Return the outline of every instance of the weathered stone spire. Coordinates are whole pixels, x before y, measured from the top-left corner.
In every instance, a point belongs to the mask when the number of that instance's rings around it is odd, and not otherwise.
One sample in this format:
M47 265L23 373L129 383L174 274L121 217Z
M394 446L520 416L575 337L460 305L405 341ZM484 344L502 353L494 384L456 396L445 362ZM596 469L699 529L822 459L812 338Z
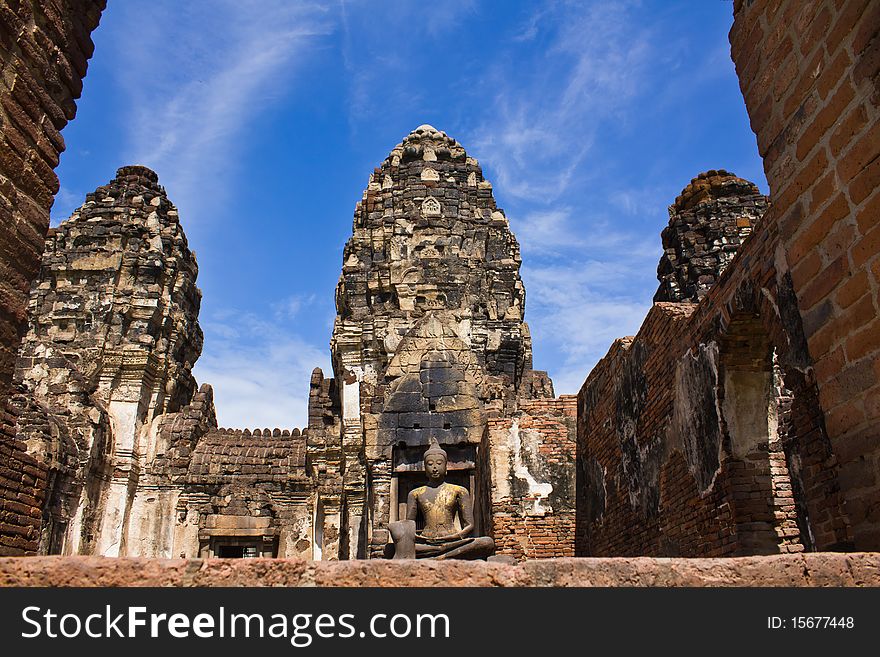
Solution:
M111 378L127 377L135 360L143 360L144 375L150 377L152 393L144 402L155 414L177 410L190 401L197 387L190 371L201 351L203 339L197 318L202 294L196 286L198 267L176 213L153 171L143 166L120 167L115 178L86 196L85 203L57 228L48 232L41 273L32 291L30 302L30 327L21 352L24 359L55 352L74 359L76 367L93 386L106 378L109 391ZM27 359L19 368L19 377L41 391L40 369Z
M429 315L472 351L484 372L513 396L526 370L531 370L531 342L527 325L523 322L525 294L519 274L521 252L503 211L495 205L491 184L484 179L478 162L454 139L428 125L421 125L404 138L371 176L369 184L355 210L352 236L345 248L342 274L337 291L337 318L332 341L336 370L363 371L360 375L377 384L396 374L386 368L416 325L430 323Z
M310 427L311 460L322 465L330 479L343 479L336 492L321 493L325 536L342 536L339 546L331 545L340 558L381 554L392 509L397 509L391 471L416 453L420 459L430 437L447 446L456 445L450 455L472 470L486 432L487 413L513 412L519 399L553 395L546 373L532 373L531 339L524 317L525 292L520 276L520 249L503 212L497 206L479 165L456 140L428 125L421 125L404 138L374 172L354 214L353 233L344 250L342 274L336 292L337 316L331 342L337 408L341 410L340 424L324 430ZM316 402L312 416L322 412Z
M86 202L47 236L41 271L32 289L29 305L29 330L23 341L15 374L22 391L18 401L23 410L18 429L30 452L39 455L50 468L58 468L58 484L51 493L49 508L55 520L48 528L47 543L63 543L67 552L118 555L123 546L124 521L140 471L139 459L152 450L147 434L153 420L161 414L176 412L191 402L197 386L191 370L201 351L203 336L197 320L201 295L195 284L198 268L173 206L153 171L143 166L120 167L115 178L86 196ZM86 477L102 471L109 482L88 489L93 498L81 506L79 496ZM58 436L44 430L44 426L58 426ZM83 513L99 520L83 525ZM66 531L66 540L50 534ZM76 507L78 516L66 517Z
M692 179L669 209L670 223L661 233L664 253L658 266L657 274L660 284L653 301L697 301L710 289L733 258L741 243L764 214L768 206L768 199L760 192L755 184L724 170L710 170Z

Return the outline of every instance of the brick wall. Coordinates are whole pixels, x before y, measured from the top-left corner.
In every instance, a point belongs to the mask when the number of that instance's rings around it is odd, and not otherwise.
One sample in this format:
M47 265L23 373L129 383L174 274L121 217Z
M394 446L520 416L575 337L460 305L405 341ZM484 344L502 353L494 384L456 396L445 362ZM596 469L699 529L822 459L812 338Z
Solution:
M7 556L37 553L40 543L42 509L48 485L48 466L40 463L26 454L26 446L22 441L3 435L0 441L0 555Z
M492 464L492 491L491 498L492 534L496 544L496 553L510 555L519 560L527 559L574 556L575 504L575 454L577 397L562 396L556 399L521 400L515 417L489 419L489 436Z
M24 554L36 551L39 541L39 522L46 472L25 454L23 444L14 439L15 412L7 409L17 348L25 324L28 290L39 266L53 198L59 186L54 170L65 145L59 131L74 117L88 61L93 49L90 34L97 26L105 0L56 0L50 1L0 0L0 179L0 357L0 460L0 554Z
M880 286L880 191L880 108L880 3L869 0L736 0L730 37L733 58L770 187L773 208L768 219L777 224L812 361L828 438L840 465L840 478L857 549L880 550L880 327L878 293Z
M579 395L577 554L727 555L822 549L877 549L880 544L880 383L878 296L880 233L876 186L880 176L880 132L877 107L880 70L880 4L850 0L818 2L737 0L731 39L733 57L771 189L771 207L715 285L697 304L656 304L636 337L618 341L591 373Z
M699 303L656 303L635 337L618 340L587 378L578 399L578 482L577 555L723 556L851 547L850 528L839 486L837 463L827 436L790 278L784 269L777 223L763 219L714 286Z

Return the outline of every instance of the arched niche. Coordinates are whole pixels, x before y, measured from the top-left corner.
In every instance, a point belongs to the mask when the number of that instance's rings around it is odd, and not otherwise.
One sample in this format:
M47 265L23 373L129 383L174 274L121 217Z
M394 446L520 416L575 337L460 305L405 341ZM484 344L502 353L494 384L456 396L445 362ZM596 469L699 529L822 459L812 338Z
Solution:
M455 351L434 349L422 355L417 371L408 372L394 381L389 390L379 422L377 446L379 454L391 464L389 495L391 507L382 513L392 521L403 517L407 495L414 488L425 484L423 455L431 440L436 440L447 453L447 481L463 486L471 492L477 518L486 518L488 494L484 486L489 479L484 456L487 418L475 386L466 378L464 369L458 364Z

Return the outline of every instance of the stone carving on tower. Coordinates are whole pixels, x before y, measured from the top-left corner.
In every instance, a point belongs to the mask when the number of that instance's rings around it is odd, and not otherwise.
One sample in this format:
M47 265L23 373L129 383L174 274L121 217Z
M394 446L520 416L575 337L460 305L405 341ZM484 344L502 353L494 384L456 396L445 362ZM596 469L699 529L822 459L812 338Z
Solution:
M332 360L341 415L341 437L335 448L334 470L341 479L341 495L323 506L324 519L331 517L340 536L339 555L351 558L381 555L388 541L387 524L403 518L406 496L423 478L422 453L433 438L448 452L450 479L467 486L474 500L478 536L488 522L489 496L486 468L486 417L514 412L518 399L553 395L547 374L532 372L531 337L524 317L525 293L520 274L520 249L503 211L495 205L491 184L483 178L481 167L457 141L430 126L421 125L398 144L372 176L354 215L353 233L344 250L343 268L336 294L337 316L331 341Z

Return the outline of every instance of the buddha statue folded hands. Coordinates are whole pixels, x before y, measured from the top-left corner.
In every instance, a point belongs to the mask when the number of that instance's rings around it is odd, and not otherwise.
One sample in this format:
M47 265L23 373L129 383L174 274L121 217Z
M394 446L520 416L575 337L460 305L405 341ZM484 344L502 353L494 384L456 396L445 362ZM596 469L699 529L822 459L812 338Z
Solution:
M425 473L428 480L427 485L416 488L409 493L407 500L407 515L405 520L389 523L389 530L394 543L394 559L421 558L444 559L483 559L494 554L494 542L491 537L470 537L475 525L471 497L466 488L446 482L447 454L433 439L431 444L424 454ZM424 530L416 531L416 521L421 516L424 521ZM460 519L461 530L455 527L456 514Z

